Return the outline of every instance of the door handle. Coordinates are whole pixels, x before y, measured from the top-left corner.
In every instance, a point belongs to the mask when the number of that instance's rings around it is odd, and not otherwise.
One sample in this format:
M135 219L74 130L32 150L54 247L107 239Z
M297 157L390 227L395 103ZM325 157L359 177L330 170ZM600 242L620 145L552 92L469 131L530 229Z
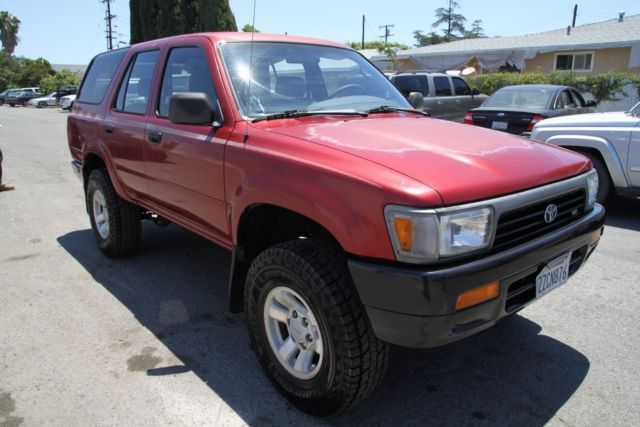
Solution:
M112 124L108 123L107 124L103 124L103 128L106 133L108 134L112 134L114 129L114 127Z
M162 136L162 132L156 131L149 131L148 136L150 142L153 143L159 144L161 142Z

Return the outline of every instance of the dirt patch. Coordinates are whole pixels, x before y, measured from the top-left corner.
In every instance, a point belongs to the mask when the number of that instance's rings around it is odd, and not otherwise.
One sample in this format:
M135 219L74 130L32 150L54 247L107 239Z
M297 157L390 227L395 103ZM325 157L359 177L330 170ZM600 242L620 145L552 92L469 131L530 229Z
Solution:
M159 357L152 355L157 349L153 347L145 347L139 355L135 355L131 357L127 360L128 370L132 372L145 372L156 367L163 359Z

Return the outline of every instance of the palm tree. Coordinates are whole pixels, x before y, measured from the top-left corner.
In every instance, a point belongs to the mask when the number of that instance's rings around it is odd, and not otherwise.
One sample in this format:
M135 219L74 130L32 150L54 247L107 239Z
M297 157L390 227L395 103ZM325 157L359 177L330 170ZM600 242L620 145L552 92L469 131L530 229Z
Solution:
M17 35L19 30L20 20L6 11L0 11L0 40L2 43L4 50L11 55L14 51L18 43L19 39Z

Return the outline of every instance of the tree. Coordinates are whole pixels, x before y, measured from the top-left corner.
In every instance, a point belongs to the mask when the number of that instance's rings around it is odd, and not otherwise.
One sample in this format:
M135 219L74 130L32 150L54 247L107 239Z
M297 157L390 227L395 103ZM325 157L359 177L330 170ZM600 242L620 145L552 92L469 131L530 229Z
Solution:
M12 55L19 41L18 34L20 24L20 20L6 11L0 11L0 39L4 50L11 55Z
M385 42L380 40L375 40L373 41L365 41L364 49L377 49L383 51L388 47L395 48L401 50L408 49L408 45L396 42L387 42L385 45ZM362 42L355 42L350 42L344 43L354 49L362 49Z
M15 76L12 83L19 87L33 87L38 86L42 79L55 74L55 72L48 61L42 58L38 58L34 60L22 57L16 59L17 66Z
M435 16L437 19L432 25L433 28L437 28L446 23L446 30L444 30L445 38L447 42L459 37L454 33L458 33L461 38L465 33L465 26L466 18L461 14L454 13L454 10L460 7L456 0L448 0L449 4L448 8L439 8L435 10Z
M235 19L227 0L130 0L131 44L163 37L179 34L186 34L201 31L237 31Z
M426 46L438 44L446 42L445 36L441 36L433 31L428 34L425 34L421 31L418 30L413 33L416 40L416 46L420 47L421 46Z
M474 20L471 25L471 30L467 31L465 31L465 35L464 38L481 38L486 37L484 30L482 26L482 20Z
M80 85L80 80L78 76L70 70L64 69L52 75L49 75L45 77L40 81L39 86L40 90L45 93L50 93L60 88L69 87L76 87Z
M197 31L237 31L237 27L235 19L229 5L228 0L199 0L198 7Z
M245 24L242 29L243 32L260 32L259 30L253 27L253 25L249 24Z

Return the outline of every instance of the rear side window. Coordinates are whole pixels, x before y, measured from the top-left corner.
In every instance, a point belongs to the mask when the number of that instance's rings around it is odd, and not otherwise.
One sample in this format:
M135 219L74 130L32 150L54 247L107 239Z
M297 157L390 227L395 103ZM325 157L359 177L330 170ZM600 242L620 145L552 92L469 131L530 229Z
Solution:
M451 88L448 77L441 76L439 77L434 77L434 84L435 88L436 96L452 96Z
M83 103L98 104L102 102L116 70L127 50L121 50L109 52L96 56L92 62L87 72L82 85L78 94L77 101Z
M392 79L394 84L406 98L409 96L411 92L420 92L424 97L428 96L429 92L429 86L427 77L423 75L407 75L403 76L396 76Z
M454 88L455 94L458 95L471 95L471 90L467 83L462 79L457 77L453 77L452 80Z
M217 105L217 100L213 83L212 76L204 50L201 47L196 46L192 47L178 47L171 50L168 58L164 73L158 108L158 115L162 117L168 117L169 113L169 103L172 95L181 92L202 92L207 94L213 105Z
M152 80L157 60L159 55L159 50L151 51L138 53L131 62L120 85L116 102L113 108L119 111L138 114L145 114L149 99Z

